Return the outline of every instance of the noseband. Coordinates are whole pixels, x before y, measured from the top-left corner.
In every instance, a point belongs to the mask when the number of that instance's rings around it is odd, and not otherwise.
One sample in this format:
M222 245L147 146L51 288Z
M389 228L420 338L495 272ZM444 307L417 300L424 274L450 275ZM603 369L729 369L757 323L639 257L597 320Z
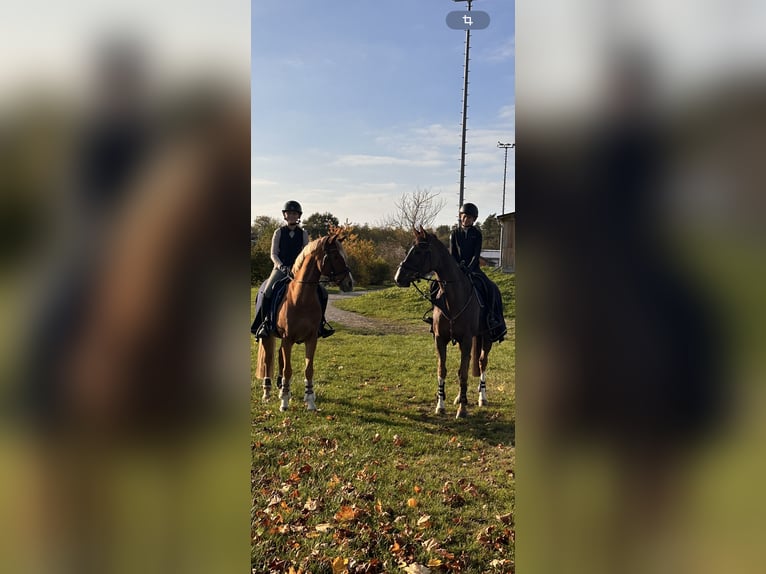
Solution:
M334 251L344 262L342 270L337 271L333 268L327 273L327 267L331 262L329 258L330 250L328 249L325 253L319 266L320 274L330 279L330 281L337 282L339 276L350 275L350 269L340 254L338 247L334 246Z
M424 247L428 256L428 267L431 268L431 251L430 244L426 241L419 241L414 245L413 245L404 260L399 264L399 268L412 274L414 279L425 279L427 278L420 269L417 269L406 264L407 258L415 247Z

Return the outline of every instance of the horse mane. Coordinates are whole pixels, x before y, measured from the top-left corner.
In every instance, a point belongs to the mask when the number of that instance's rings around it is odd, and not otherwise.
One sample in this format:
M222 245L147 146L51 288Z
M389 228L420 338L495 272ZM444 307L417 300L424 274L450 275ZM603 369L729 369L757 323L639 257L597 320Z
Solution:
M307 258L319 250L320 244L323 245L327 238L328 237L322 237L311 241L305 245L297 257L292 267L293 273L297 273Z

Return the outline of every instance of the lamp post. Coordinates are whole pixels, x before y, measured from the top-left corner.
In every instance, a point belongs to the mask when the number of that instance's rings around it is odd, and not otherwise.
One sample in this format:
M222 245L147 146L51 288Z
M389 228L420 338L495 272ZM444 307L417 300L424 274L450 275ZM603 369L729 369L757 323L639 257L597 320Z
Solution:
M505 153L503 183L502 202L501 215L505 215L506 180L508 152L509 148L515 148L515 143L503 143L498 141L497 147L503 149ZM499 266L502 267L504 240L504 224L501 224L500 235L500 255Z
M501 215L505 213L506 182L507 168L508 148L515 148L515 143L502 143L498 141L497 147L505 150L504 172L503 181L502 207L501 211Z

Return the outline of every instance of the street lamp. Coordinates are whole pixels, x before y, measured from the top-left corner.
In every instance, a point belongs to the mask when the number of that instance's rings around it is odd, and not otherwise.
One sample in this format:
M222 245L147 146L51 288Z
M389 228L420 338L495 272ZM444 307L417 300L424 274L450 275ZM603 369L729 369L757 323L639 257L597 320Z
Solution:
M498 141L497 147L503 149L505 153L503 183L502 204L501 215L505 215L506 178L507 172L507 161L509 148L515 148L515 143L503 143ZM505 225L501 223L500 232L500 251L499 266L502 268L504 240L504 231Z
M502 205L501 214L505 214L505 207L506 185L507 166L508 150L510 148L515 148L515 143L502 143L498 141L497 147L505 149L505 158L504 169L503 184Z

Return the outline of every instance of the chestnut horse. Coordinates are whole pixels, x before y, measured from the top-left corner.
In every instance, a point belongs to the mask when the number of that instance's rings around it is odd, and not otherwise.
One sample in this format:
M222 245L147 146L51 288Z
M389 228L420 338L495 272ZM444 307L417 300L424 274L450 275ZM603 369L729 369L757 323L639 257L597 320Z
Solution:
M433 312L433 330L438 359L438 393L436 414L445 414L446 351L449 342L458 343L462 355L458 372L460 391L455 403L459 405L456 418L467 417L467 383L469 362L473 359L472 375L480 377L478 405L483 406L487 405L485 375L492 342L485 329L481 328L480 316L482 308L474 287L469 278L460 268L445 246L434 234L426 232L422 227L415 230L415 242L399 266L394 279L398 287L407 287L418 279L426 279L432 271L439 289Z
M347 292L353 290L353 281L341 243L343 239L338 232L309 242L298 256L292 268L292 279L288 286L283 300L277 313L275 328L270 336L260 340L258 355L258 376L263 379L263 401L270 399L275 345L275 340L278 336L281 340L277 386L280 390L281 411L287 410L290 397L290 386L292 374L291 353L294 344L305 343L304 398L308 410L316 411L315 396L313 389L314 357L322 314L321 306L317 290L322 275L339 286L342 291Z

